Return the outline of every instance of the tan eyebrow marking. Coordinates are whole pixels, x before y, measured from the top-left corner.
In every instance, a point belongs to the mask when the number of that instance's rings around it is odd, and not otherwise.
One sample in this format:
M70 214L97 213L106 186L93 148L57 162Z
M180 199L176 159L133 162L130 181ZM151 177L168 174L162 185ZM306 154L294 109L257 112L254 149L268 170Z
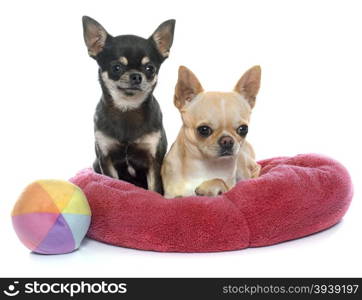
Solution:
M143 57L141 61L142 65L144 65L150 62L150 61L149 57L145 56L146 57Z
M119 60L122 64L127 65L128 65L128 61L126 57L123 56L119 58Z

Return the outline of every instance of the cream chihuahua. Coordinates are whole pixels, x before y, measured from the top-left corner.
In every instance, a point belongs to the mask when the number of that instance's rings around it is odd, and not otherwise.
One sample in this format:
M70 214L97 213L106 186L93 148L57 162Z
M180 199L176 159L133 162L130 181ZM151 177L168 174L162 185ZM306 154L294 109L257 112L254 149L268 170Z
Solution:
M161 172L166 198L196 195L215 196L227 191L240 180L258 177L261 167L256 163L253 149L246 139L251 111L254 106L256 98L260 85L261 70L259 66L254 66L245 73L238 82L232 92L204 92L200 83L194 74L182 65L179 69L178 80L175 90L174 103L181 113L183 125L176 140L164 160Z

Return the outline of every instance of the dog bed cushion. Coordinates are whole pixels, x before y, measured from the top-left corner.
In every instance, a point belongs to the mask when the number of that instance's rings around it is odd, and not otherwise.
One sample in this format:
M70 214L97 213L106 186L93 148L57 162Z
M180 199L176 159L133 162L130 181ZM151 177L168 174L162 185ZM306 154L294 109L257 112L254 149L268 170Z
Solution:
M71 181L82 188L88 199L92 212L92 220L88 235L92 239L119 246L146 250L178 252L206 252L232 250L269 245L305 236L328 228L339 222L349 207L353 191L350 177L346 169L335 160L316 154L306 154L293 157L280 157L260 161L262 168L260 178L241 181L228 192L216 197L205 197L195 196L171 199L166 199L161 195L135 186L129 183L94 173L91 169L86 169L77 174Z

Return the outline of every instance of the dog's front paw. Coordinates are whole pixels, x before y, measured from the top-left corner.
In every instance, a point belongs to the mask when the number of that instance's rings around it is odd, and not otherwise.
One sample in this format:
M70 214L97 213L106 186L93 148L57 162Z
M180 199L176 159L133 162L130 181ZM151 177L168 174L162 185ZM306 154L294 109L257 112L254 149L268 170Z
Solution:
M205 181L201 184L195 189L195 194L199 196L215 196L220 195L225 192L229 190L228 186L226 184L222 179L216 179L218 178L206 181Z
M257 163L255 163L254 167L253 165L250 171L251 173L251 178L256 178L260 176L261 166Z

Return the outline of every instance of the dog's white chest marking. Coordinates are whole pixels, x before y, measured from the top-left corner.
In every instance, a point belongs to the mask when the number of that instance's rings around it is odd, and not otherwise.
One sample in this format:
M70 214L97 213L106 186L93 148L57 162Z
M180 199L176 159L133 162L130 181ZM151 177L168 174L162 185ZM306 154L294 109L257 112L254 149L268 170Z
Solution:
M198 161L194 162L193 167L193 171L188 173L187 177L185 179L184 189L185 191L185 195L195 195L195 189L201 184L205 181L217 178L224 180L227 184L233 186L236 182L236 169L237 171L236 159L232 157L228 158L222 158L217 161L212 161L208 162L202 161Z
M104 156L107 156L109 153L111 151L120 145L119 141L117 139L110 137L106 135L102 132L98 130L96 131L95 132L95 139L99 149Z
M150 153L153 159L155 158L157 150L158 145L161 137L161 131L157 131L144 135L133 142L132 144L136 144L138 148L142 149ZM95 138L98 148L101 152L103 156L107 156L110 152L114 150L122 144L116 139L109 137L102 132L98 130L95 133ZM133 177L137 176L136 175L136 171L130 163L127 158L127 149L126 154L127 172ZM119 178L115 175L116 171L113 165L109 167L115 178Z
M161 137L161 131L157 131L144 135L136 140L134 143L137 144L137 147L146 151L149 152L152 158L151 161L156 157L157 148L159 144ZM147 175L147 179L149 187L150 187L154 186L155 182L155 177L153 171L152 173L153 168L151 165L149 171ZM130 165L129 164L128 171L131 175L131 176L135 176L135 172L134 168ZM132 175L133 170L134 171L134 175Z
M95 138L97 146L97 147L101 152L103 156L107 156L109 153L111 151L117 147L119 146L119 141L106 135L100 131L96 130L98 131L95 131ZM108 164L108 168L110 173L113 178L118 178L118 173L113 165L111 161L110 161L106 164Z
M159 143L161 136L161 132L159 131L155 131L157 132L154 132L144 135L136 140L135 140L134 144L135 142L138 146L140 148L149 152L153 158L155 158L157 150L157 147Z
M136 172L134 168L130 165L128 161L127 162L127 166L128 164L127 170L129 174L133 177L136 177Z

